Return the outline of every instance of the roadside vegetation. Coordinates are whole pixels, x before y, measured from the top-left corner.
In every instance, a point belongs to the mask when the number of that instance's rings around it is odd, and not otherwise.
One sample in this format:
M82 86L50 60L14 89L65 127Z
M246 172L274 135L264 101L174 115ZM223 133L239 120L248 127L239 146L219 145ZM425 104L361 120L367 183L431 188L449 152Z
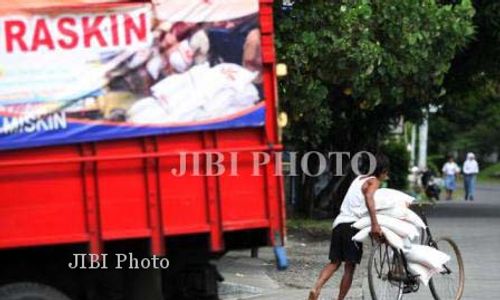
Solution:
M275 17L278 60L289 65L289 75L280 80L279 91L283 109L291 121L284 131L284 141L287 149L295 151L343 151L354 153L363 150L374 151L390 141L393 129L404 121L419 123L431 105L437 106L446 104L445 80L455 58L474 39L473 6L471 0L453 1L403 1L399 0L373 1L306 1L296 0L292 9L282 10L278 0ZM315 187L319 178L305 176L302 182L300 211L305 216L312 216L315 209L325 207L337 209L350 180L333 176L318 195ZM309 170L318 169L318 163L309 159ZM406 172L407 165L399 169L392 172ZM334 171L337 167L334 161L330 166ZM324 200L331 201L330 206L325 206Z
M500 184L500 163L498 163L487 167L481 171L478 177L478 182L483 183L493 183Z

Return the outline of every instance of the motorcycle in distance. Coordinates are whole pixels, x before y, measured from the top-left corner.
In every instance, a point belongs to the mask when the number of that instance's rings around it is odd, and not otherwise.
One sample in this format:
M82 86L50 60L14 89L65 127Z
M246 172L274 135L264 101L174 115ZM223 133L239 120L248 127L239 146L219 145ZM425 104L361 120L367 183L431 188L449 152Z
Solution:
M422 172L421 182L424 189L426 195L429 199L439 201L440 199L440 195L441 191L439 183L439 179L435 177L434 172L432 172L432 171L428 169Z

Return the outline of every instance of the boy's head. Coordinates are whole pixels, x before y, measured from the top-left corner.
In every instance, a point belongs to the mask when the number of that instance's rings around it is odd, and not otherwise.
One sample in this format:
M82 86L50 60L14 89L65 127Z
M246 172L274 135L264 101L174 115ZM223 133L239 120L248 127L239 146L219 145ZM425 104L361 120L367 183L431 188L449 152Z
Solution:
M385 180L388 176L390 168L390 162L387 156L380 152L375 155L376 162L376 166L374 171L371 175L376 177L380 180Z

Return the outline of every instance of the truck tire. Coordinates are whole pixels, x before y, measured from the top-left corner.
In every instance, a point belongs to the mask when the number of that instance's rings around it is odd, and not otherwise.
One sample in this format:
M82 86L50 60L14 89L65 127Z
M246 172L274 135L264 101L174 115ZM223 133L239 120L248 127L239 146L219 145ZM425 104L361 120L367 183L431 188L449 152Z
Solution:
M224 280L214 265L208 263L206 264L189 265L178 275L177 282L180 293L179 298L183 300L218 300L218 282Z
M72 300L65 295L54 288L46 285L37 283L29 282L22 282L18 283L7 284L0 287L0 300Z

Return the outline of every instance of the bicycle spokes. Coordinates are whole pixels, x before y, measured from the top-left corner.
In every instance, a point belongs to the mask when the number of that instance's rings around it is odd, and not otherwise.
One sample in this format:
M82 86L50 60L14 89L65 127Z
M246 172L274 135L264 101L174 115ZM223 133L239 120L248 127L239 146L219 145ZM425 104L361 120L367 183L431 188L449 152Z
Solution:
M368 264L369 264L369 282L372 299L379 300L393 299L391 300L401 299L402 293L402 283L400 274L402 270L404 274L404 268L401 268L401 260L396 250L385 244L374 245Z
M443 266L443 270L437 274L434 275L430 282L430 288L435 300L459 300L463 294L464 282L464 270L463 261L459 250L455 242L448 238L443 238L435 242L436 248L437 248L451 256L450 261Z

